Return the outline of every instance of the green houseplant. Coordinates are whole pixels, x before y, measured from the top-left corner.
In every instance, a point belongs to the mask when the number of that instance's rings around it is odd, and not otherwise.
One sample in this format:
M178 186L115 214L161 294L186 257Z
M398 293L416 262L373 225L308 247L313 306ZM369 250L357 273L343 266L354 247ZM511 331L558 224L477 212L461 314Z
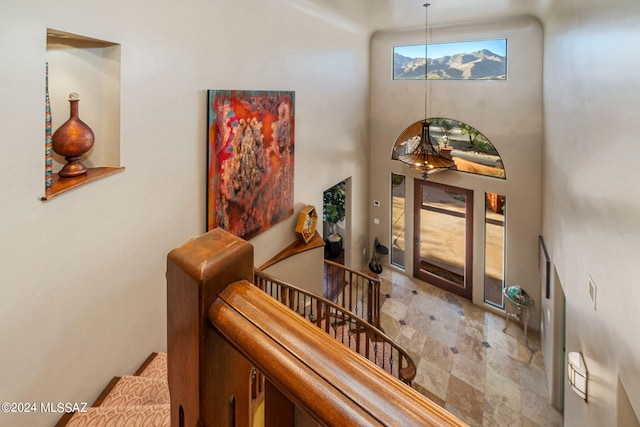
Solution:
M329 257L334 258L338 256L342 249L342 236L336 232L336 224L344 220L345 216L345 201L346 197L345 182L343 181L324 191L323 196L323 220L329 224L331 228L327 238L327 245Z

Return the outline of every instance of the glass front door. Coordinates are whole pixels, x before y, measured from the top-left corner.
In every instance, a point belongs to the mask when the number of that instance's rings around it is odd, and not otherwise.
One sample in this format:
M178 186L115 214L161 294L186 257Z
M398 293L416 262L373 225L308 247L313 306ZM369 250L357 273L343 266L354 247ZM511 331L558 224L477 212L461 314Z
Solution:
M468 299L472 298L473 207L473 191L417 179L414 186L414 221L414 276L420 279Z

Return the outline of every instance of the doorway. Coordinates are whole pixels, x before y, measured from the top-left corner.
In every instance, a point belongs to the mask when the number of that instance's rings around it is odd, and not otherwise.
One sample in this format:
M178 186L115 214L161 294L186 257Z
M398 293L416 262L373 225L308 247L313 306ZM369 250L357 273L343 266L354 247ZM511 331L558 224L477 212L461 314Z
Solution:
M347 222L349 212L348 203L348 197L349 190L348 185L350 178L337 183L323 192L323 225L325 245L325 258L341 264L345 264L345 242L347 231Z
M472 296L473 227L473 191L466 189L415 179L414 192L414 277L471 300Z

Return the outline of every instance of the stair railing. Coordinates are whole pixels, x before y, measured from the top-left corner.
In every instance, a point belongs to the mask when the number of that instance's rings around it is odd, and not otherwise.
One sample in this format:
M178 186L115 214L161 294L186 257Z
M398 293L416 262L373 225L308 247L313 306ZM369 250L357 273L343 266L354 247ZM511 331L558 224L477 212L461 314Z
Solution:
M259 270L254 270L254 285L330 335L336 340L360 354L392 375L409 385L412 381L416 374L416 366L409 354L382 331L363 319L339 305L315 294L287 283Z
M295 407L303 410L319 423L328 426L462 426L466 425L447 411L344 346L337 346L330 336L253 285L253 250L250 244L217 228L171 251L167 260L168 378L171 397L171 425L175 427L192 426L250 426L251 367L255 366L265 377L265 426L291 427L295 426Z
M365 319L371 324L380 330L380 286L381 280L376 276L369 275L355 270L330 260L324 260L324 279L324 297L335 302L346 309Z

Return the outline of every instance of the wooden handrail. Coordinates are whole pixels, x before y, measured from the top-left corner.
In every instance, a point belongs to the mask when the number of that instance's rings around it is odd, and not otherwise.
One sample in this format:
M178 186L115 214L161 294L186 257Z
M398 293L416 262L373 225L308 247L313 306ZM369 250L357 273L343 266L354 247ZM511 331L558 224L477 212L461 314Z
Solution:
M331 291L325 297L336 302L343 307L352 312L364 318L378 329L380 329L380 288L381 279L350 268L330 260L324 260L325 268L325 283L330 284L338 282L339 289L335 292ZM367 307L365 315L363 307Z
M351 268L344 265L328 259L325 259L324 262L325 264L336 267L354 274L357 275L364 277L368 280L375 281L380 281L380 279L376 277L374 277L365 273Z
M304 409L318 422L331 426L367 426L378 425L419 426L431 425L448 426L462 424L444 410L415 391L381 372L367 360L355 356L345 347L334 345L332 339L296 314L263 293L249 282L241 281L229 285L214 302L209 310L209 321L229 341L235 343L240 352L266 376L268 380L297 405Z
M294 404L325 425L347 426L397 425L408 426L465 426L453 415L343 346L337 346L331 337L251 284L253 273L253 255L251 245L224 231L216 229L170 252L167 265L168 339L168 365L172 426L249 426L251 365L255 365L267 378L265 393L265 426L294 426Z
M278 279L273 276L256 269L254 273L254 285L301 316L317 326L338 341L365 357L384 370L410 385L416 374L416 366L409 354L382 331L360 317L331 301Z
M319 248L325 246L325 242L320 234L316 231L312 239L307 242L303 242L298 239L260 266L257 270L264 270L285 259L309 250Z
M250 402L251 364L235 350L233 346L208 324L208 308L228 284L241 280L253 280L253 249L250 244L224 231L217 229L189 241L168 253L167 266L167 325L168 381L171 398L171 423L172 427L219 426L229 426L229 420L234 419L234 425L249 426Z

